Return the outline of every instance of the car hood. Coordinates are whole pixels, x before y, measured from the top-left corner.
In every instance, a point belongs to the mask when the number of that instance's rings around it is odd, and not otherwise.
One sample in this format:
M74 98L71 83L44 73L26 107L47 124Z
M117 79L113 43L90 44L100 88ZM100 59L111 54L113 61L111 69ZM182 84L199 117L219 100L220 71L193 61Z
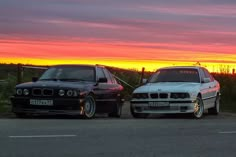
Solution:
M159 83L148 83L144 85L137 88L134 92L134 93L151 92L189 92L198 91L200 87L200 83L195 83L177 82L161 82Z
M91 87L95 85L95 83L91 82L75 82L59 81L36 81L38 82L33 82L23 83L16 86L16 88L52 88L56 89L63 88L80 89L85 89Z

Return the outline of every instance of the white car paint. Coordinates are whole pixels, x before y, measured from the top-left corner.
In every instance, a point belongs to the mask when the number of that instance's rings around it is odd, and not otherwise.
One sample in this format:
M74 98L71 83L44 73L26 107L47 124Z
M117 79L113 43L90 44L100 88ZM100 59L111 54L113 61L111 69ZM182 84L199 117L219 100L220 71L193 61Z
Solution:
M198 83L193 83L177 82L161 82L159 83L148 83L145 85L141 86L134 90L134 93L138 93L147 92L151 93L154 92L189 92L198 90L200 88L200 84Z
M169 108L163 109L155 109L135 110L134 108L134 112L141 113L193 113L194 111L194 103L198 96L201 95L202 101L203 99L204 109L214 108L213 107L215 106L216 96L221 94L220 93L220 86L218 82L212 77L212 81L203 83L202 80L204 80L201 75L202 71L206 68L198 67L190 66L192 67L174 67L162 68L162 69L185 68L197 69L199 74L200 80L200 82L166 82L150 83L146 83L146 84L139 87L134 90L133 94L140 93L146 93L148 94L148 98L132 98L131 103L131 107L133 108L138 107L142 108L150 106L154 101L158 106L158 103L164 102L168 102L169 104ZM183 98L173 99L175 98L170 98L170 93L189 93L190 97L182 99ZM151 98L149 95L153 93L166 93L168 94L168 98ZM181 109L181 107L187 107L187 109L185 110Z

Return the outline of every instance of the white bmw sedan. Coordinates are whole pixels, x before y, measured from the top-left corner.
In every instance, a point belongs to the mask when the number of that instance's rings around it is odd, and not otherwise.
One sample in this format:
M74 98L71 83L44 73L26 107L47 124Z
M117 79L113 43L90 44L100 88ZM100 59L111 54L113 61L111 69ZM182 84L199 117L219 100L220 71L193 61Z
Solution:
M165 114L172 113L170 114L181 113L190 113L195 118L200 118L203 116L204 110L208 110L208 113L216 115L219 113L220 101L220 85L206 69L202 67L188 66L184 66L182 67L172 67L162 68L156 71L145 84L135 89L132 95L131 105L130 107L132 116L136 118L144 118L151 114Z

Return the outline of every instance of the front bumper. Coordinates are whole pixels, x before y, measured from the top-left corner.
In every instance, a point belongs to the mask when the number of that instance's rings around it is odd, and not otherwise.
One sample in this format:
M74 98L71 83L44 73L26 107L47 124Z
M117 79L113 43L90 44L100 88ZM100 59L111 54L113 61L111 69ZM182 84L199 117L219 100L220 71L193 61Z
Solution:
M188 101L131 101L131 107L135 113L148 113L153 114L157 113L162 114L168 114L185 113L193 113L194 111L194 109L195 101L189 100ZM163 102L164 102L165 105L163 105ZM158 105L159 104L161 105Z
M74 115L83 114L82 108L84 100L83 99L67 98L33 98L31 99L46 100L53 100L53 105L31 105L30 103L30 99L32 98L26 97L11 97L12 108L12 112L17 113L39 114L48 114L46 115L53 114L63 114Z

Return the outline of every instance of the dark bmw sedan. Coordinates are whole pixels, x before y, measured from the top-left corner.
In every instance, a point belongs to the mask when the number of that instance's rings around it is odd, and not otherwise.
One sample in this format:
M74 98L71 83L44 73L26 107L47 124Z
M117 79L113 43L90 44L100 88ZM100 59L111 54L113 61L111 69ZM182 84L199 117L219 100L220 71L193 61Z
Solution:
M96 113L108 113L109 116L114 117L120 117L121 115L123 100L121 96L121 92L123 88L116 80L112 74L103 66L81 65L58 65L50 68L38 79L37 79L32 82L25 83L17 85L15 94L11 98L12 106L12 110L18 117L22 117L27 115L36 114L61 114L78 115L82 115L86 118L93 118Z

